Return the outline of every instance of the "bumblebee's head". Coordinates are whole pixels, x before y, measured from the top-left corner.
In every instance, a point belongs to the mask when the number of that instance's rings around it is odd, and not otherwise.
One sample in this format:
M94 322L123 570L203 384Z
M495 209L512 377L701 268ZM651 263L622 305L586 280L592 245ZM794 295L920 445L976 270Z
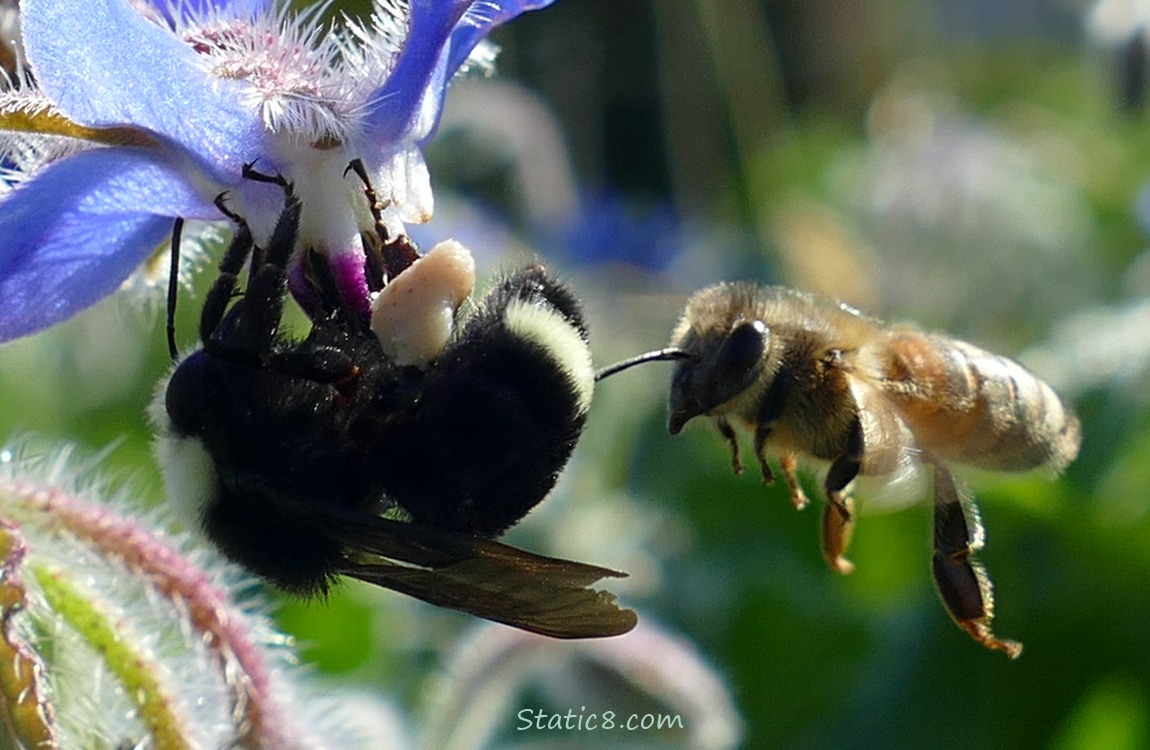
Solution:
M690 419L705 414L743 394L760 379L771 332L762 320L741 320L728 329L712 329L701 331L693 325L675 342L688 355L674 368L670 391L668 428L671 434L678 434Z

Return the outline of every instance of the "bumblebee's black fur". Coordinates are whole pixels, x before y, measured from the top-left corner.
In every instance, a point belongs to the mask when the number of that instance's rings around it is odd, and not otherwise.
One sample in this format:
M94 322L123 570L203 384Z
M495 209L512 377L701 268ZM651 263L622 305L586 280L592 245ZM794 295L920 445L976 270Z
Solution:
M479 309L423 378L418 399L397 410L378 440L378 464L388 466L383 491L408 511L414 521L439 528L493 535L504 532L550 491L579 438L585 422L568 375L539 343L512 334L503 323L504 310L515 300L552 306L585 336L586 331L577 300L536 265L504 279L481 303Z
M286 208L266 251L251 246L250 234L239 218L237 236L222 262L220 277L205 303L201 325L203 347L180 362L167 385L164 401L173 437L199 439L215 469L217 487L201 518L204 531L227 556L289 591L321 593L347 558L346 540L325 528L324 517L376 517L391 510L421 526L492 537L517 522L550 491L582 432L585 416L572 376L544 345L509 331L504 313L517 300L552 309L586 340L586 329L578 300L537 265L503 278L480 302L429 368L401 367L389 359L367 324L336 308L314 316L312 330L300 341L279 331L286 286L284 268L295 246L300 206L286 185ZM248 255L255 255L245 292L231 306L240 270ZM318 299L339 297L321 287Z

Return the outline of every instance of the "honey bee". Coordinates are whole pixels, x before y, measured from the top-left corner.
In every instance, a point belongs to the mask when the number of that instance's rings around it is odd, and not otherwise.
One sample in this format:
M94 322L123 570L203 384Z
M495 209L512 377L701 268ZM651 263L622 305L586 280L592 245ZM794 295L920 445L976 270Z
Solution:
M600 379L640 362L677 359L670 388L668 431L677 435L693 417L710 416L731 450L734 471L742 472L736 425L752 433L754 453L765 483L775 479L767 457L775 455L796 509L808 504L795 470L800 455L827 462L821 534L824 555L832 570L846 574L854 569L846 554L856 518L851 488L856 476L892 482L924 469L934 476L933 577L942 601L956 623L982 645L1018 657L1022 644L996 637L992 630L993 588L983 565L974 557L984 544L984 530L971 495L954 479L947 462L998 471L1063 470L1077 455L1081 441L1080 421L1052 388L1018 363L959 340L901 325L887 326L843 304L829 304L792 289L723 282L694 294L675 328L670 347L628 360L598 373Z

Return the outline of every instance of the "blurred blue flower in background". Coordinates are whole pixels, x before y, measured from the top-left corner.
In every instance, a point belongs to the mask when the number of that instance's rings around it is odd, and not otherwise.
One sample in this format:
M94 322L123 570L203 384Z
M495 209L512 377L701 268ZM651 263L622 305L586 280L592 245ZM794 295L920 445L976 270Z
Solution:
M551 230L552 240L543 244L560 248L560 253L586 264L617 263L632 265L650 271L665 271L684 250L684 236L679 215L670 205L656 206L642 213L629 210L622 196L602 193L585 197L579 213Z
M0 93L0 159L15 166L9 186L0 189L0 341L21 336L60 322L112 292L165 241L176 218L220 220L213 200L226 189L232 208L247 218L258 241L270 233L284 200L277 187L241 179L244 163L294 181L304 208L299 243L324 253L349 304L367 309L360 228L370 227L371 217L357 177L344 177L349 161L361 159L383 204L383 219L390 232L431 218L432 197L421 147L436 129L448 80L462 68L489 66L493 50L480 43L493 27L552 0L415 0L409 4L378 0L369 21L346 18L331 28L319 22L321 7L296 15L268 0L133 3L126 0L26 0L20 9L25 53L14 85Z

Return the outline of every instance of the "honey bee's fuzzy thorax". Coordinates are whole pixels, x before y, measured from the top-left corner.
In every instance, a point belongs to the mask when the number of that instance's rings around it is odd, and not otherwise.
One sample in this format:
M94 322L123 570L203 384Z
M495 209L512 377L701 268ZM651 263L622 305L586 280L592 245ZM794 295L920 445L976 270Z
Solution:
M760 319L770 326L815 328L830 331L844 328L852 332L856 329L870 330L877 326L877 321L861 315L850 306L826 304L808 293L780 286L761 287L749 282L723 282L700 291L691 297L672 335L672 341L680 340L690 329L701 335L709 333L724 335L740 320Z

